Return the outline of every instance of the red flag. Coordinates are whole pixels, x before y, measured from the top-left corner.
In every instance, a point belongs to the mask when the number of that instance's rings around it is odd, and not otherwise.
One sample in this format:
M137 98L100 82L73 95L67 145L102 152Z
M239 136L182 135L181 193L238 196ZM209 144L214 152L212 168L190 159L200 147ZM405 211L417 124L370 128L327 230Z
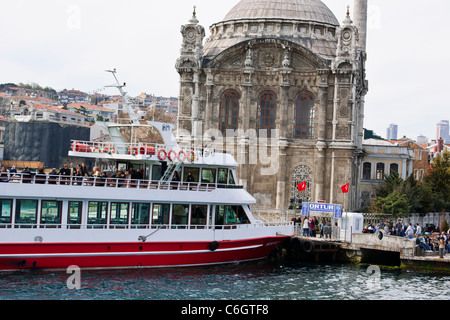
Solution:
M349 183L341 187L342 192L345 193L349 193L349 189L350 185Z
M305 191L307 186L307 182L305 180L305 182L297 184L298 188L298 190L299 192L304 191Z

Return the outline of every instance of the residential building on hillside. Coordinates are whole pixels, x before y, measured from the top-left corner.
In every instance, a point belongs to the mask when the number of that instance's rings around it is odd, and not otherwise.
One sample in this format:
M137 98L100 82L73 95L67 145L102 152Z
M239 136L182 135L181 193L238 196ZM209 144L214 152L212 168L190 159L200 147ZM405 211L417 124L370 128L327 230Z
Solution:
M397 143L401 147L406 147L410 150L414 150L414 160L412 166L412 175L413 173L416 180L423 180L423 179L427 172L430 161L430 153L426 146L421 145L413 140L408 138L400 140L396 141L392 141Z
M439 139L438 141L432 141L432 143L427 146L426 149L429 150L430 156L430 161L431 161L435 158L437 154L441 154L441 156L444 151L450 151L450 143L445 143L443 139Z
M14 107L11 111L11 116L10 120L20 122L56 122L56 123L72 125L83 126L85 125L85 117L81 114L66 110L57 107L46 105L25 105L18 107Z
M86 118L86 121L90 122L94 122L99 120L107 122L114 122L115 110L108 109L102 106L93 105L86 103L71 103L66 106L67 110L83 114Z
M24 104L28 105L37 104L42 105L57 106L58 102L54 100L44 97L35 97L18 95L17 96L13 96L9 98L10 102L15 105L19 105Z
M82 92L81 91L72 89L73 90L68 90L64 89L64 90L58 93L58 102L61 104L82 103L91 103L91 98L89 94Z
M19 86L10 86L5 88L4 89L5 97L26 96L26 97L35 98L42 98L53 99L55 98L54 93L55 95L55 90L48 90L24 88Z
M147 107L152 105L156 99L154 95L149 94L145 93L142 93L136 97L140 102L143 106L147 106Z

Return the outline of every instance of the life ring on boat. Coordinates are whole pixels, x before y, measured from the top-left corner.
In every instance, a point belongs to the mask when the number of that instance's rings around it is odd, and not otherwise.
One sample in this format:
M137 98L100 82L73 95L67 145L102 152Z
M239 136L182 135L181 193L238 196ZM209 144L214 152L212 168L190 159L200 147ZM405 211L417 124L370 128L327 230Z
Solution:
M167 151L166 153L165 149L160 149L158 152L158 158L161 160L166 160L167 156Z
M315 247L314 243L310 240L305 240L303 244L303 251L306 253L310 254L314 253Z
M180 162L184 162L186 159L186 153L182 150L181 150L178 155L178 159Z
M188 161L193 162L196 160L196 156L194 151L190 151L189 153L188 151L187 157Z
M215 241L213 242L209 245L209 247L210 251L214 252L215 251L218 249L220 244L218 243L220 242Z
M172 151L169 151L168 155L168 159L171 161L174 161L177 157L177 155L175 151L174 150L170 150Z

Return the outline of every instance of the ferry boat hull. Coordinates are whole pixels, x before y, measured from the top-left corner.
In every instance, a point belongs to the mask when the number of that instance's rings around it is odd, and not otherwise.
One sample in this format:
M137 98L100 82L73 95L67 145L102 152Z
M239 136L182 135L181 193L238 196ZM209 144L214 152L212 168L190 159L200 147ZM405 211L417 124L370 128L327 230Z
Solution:
M197 242L131 242L109 243L36 243L0 244L0 271L31 270L64 270L74 265L82 269L109 269L175 267L198 266L244 262L265 259L288 237L282 236L229 241Z

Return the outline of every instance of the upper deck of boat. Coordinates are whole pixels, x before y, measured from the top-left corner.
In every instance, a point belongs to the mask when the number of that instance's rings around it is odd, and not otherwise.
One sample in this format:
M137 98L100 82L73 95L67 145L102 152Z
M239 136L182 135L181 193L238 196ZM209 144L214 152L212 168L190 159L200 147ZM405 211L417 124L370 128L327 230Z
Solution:
M0 183L28 184L41 185L56 185L63 186L86 187L105 188L148 189L152 190L193 191L210 192L218 188L227 189L243 189L243 186L239 185L218 183L190 182L175 181L165 182L160 180L156 181L140 179L133 179L129 176L122 178L102 177L84 176L72 176L45 174L20 173L2 173L0 176Z

